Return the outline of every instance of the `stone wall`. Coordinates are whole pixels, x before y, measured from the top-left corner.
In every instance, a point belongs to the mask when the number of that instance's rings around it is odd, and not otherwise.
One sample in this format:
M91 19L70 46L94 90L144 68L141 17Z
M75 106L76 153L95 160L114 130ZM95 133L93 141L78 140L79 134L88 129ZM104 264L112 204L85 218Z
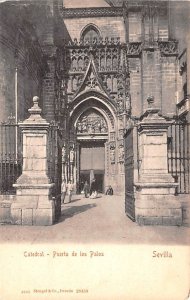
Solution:
M0 63L0 96L1 106L5 108L0 112L0 121L6 121L11 114L14 116L16 115L16 100L17 102L17 107L18 119L23 120L27 114L27 109L31 104L32 95L36 94L41 95L41 89L42 87L41 80L44 69L42 54L37 38L36 34L31 24L28 22L26 14L22 8L18 6L18 12L15 6L5 3L0 5L1 22L0 31L0 54L1 58Z
M132 115L138 117L146 110L147 106L145 99L150 95L154 95L155 99L155 105L161 108L161 112L165 115L172 116L176 114L176 105L177 101L176 96L179 87L178 80L179 75L178 68L178 63L176 55L172 56L163 56L158 48L153 50L152 49L148 50L144 49L141 54L138 58L133 57L129 58L130 78L130 86L132 109Z
M76 39L80 40L80 36L83 29L89 24L93 24L99 28L102 38L104 39L107 37L111 38L115 38L120 37L120 41L125 43L125 31L124 22L122 17L98 17L100 18L94 17L90 17L92 18L78 18L66 19L64 22L71 39L78 38Z
M45 76L43 80L43 113L48 121L54 120L55 118L55 101L54 103L55 95L55 60L53 56L49 56L48 59L48 71Z

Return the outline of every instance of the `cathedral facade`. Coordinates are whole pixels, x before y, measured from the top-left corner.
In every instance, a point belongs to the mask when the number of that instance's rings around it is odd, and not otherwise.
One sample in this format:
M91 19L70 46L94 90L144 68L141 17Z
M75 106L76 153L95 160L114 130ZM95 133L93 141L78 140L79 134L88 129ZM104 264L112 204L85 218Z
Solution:
M38 94L44 118L49 122L58 126L61 134L59 143L61 148L61 176L61 180L73 181L76 192L80 192L85 181L90 182L95 177L100 192L104 192L110 184L115 193L123 194L125 190L125 157L124 136L126 128L138 120L148 107L147 99L153 96L155 105L159 108L162 115L171 118L180 114L189 119L189 114L186 102L188 91L188 65L187 58L188 54L187 36L181 36L175 19L179 7L170 5L167 1L94 1L90 5L88 0L83 2L64 0L46 0L37 2L33 1L8 1L1 4L1 74L1 101L3 109L0 116L2 122L6 122L8 118L17 122L25 119L33 96ZM181 11L181 19L185 12Z

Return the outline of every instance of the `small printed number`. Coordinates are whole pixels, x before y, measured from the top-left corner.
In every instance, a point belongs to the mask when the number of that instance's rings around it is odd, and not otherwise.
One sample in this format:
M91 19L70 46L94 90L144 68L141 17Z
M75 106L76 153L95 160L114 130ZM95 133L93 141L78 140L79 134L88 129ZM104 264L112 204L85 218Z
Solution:
M77 288L76 293L88 293L88 289L78 289Z

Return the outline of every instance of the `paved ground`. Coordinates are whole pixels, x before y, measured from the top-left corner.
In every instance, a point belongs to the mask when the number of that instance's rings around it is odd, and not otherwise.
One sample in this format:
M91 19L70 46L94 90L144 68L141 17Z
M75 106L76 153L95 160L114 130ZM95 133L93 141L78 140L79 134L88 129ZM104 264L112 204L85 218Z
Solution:
M120 196L107 196L103 195L96 199L92 199L86 198L82 195L75 195L70 203L62 205L62 215L59 222L52 226L42 227L20 226L4 225L0 226L0 242L15 242L20 243L27 242L32 243L65 242L88 243L94 242L99 243L136 244L156 244L181 245L188 244L189 240L190 228L184 227L148 226L139 226L126 217L124 210L124 199Z

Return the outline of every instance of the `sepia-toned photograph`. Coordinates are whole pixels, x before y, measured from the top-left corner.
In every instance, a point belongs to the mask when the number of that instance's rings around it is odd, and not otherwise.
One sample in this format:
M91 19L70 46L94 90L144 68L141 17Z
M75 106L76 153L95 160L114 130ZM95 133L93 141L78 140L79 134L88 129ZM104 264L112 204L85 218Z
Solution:
M2 272L0 291L0 300L34 299L145 300L181 300L190 299L190 247L190 95L190 1L158 0L10 0L0 0L0 219L0 265ZM7 289L5 281L14 269L21 278L15 280L16 288ZM143 283L142 279L150 275L148 269L158 278L158 285L150 292L147 283L155 280L153 275ZM89 285L93 275L91 290L81 282L85 277ZM31 272L36 267L39 279L31 277ZM49 282L51 277L49 273L55 274L53 288ZM168 277L173 278L166 288L164 277ZM142 288L142 293L138 292L135 277ZM6 265L16 264L9 273ZM62 275L66 274L64 284L60 283ZM108 270L99 270L104 264ZM129 274L129 270L138 270L133 274ZM75 271L74 271L73 260L77 262ZM126 287L125 277L130 285ZM139 270L140 262L143 267ZM146 270L145 276L141 272Z

